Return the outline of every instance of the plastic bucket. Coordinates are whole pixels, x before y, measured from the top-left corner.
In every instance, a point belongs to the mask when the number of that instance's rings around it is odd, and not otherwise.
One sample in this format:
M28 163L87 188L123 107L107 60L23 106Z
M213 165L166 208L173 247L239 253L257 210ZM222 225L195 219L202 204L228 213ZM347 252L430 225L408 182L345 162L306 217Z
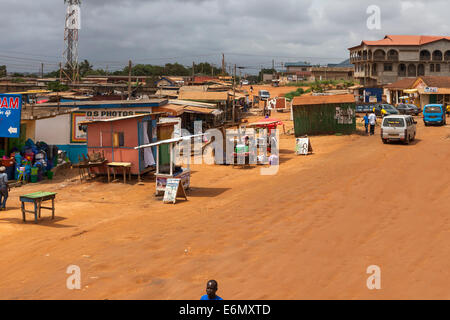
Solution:
M31 168L31 173L32 177L33 175L37 175L39 170L39 168Z
M37 183L38 181L38 176L36 175L31 175L31 183Z
M47 176L49 180L52 180L53 178L54 172L50 171L47 171Z

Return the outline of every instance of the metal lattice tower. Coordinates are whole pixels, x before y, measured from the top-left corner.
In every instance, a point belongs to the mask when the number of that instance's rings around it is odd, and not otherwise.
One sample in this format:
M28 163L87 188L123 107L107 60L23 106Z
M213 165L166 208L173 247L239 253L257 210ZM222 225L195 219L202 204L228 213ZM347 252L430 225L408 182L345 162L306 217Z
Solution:
M66 79L71 82L79 82L78 48L78 36L80 28L80 8L81 0L64 0L64 2L68 4L67 8L65 21L64 42L65 42L64 47L63 58L65 62L64 66L66 70L64 73Z

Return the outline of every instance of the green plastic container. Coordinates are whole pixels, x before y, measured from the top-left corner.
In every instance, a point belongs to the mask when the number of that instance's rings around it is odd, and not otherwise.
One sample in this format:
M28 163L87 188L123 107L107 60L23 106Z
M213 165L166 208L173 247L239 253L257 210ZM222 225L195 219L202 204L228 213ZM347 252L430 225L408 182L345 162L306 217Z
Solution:
M31 168L31 174L32 176L36 175L37 177L39 168L35 167L37 168Z
M54 172L50 171L47 171L47 176L49 180L52 180L53 178Z
M37 183L38 181L38 176L36 175L31 175L31 183Z

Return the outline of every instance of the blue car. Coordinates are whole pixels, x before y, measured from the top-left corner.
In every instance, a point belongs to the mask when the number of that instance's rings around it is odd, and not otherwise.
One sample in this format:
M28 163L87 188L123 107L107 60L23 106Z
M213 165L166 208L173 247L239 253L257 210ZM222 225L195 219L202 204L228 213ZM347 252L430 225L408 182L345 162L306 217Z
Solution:
M431 124L446 125L446 111L443 104L429 104L424 107L423 112L423 118L425 126L427 126Z

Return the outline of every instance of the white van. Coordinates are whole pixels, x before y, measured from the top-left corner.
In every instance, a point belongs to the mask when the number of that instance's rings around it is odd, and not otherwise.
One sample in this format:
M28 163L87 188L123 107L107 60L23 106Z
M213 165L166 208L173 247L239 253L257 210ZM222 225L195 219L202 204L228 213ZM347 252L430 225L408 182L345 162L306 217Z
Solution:
M262 100L266 100L270 99L270 92L266 90L259 90L259 94L258 95L261 101Z
M411 115L390 115L383 118L381 128L381 136L383 143L387 143L390 141L401 141L407 144L415 140L416 134L416 125L417 123Z

